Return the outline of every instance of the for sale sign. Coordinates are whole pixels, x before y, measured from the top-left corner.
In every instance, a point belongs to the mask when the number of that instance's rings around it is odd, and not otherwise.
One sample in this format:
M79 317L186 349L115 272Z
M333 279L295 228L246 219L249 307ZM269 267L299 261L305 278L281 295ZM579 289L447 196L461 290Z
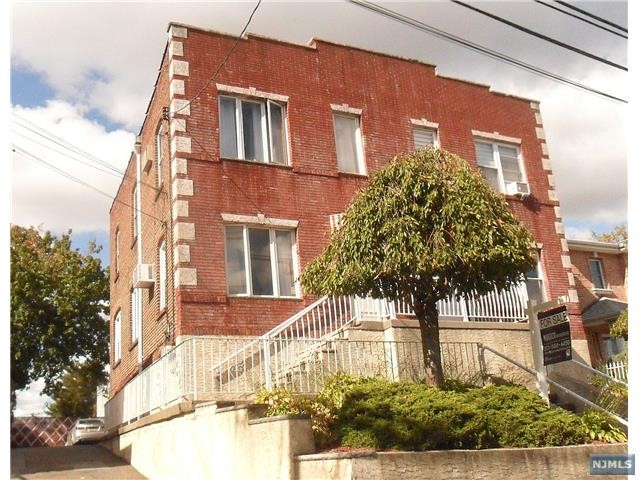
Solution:
M538 312L538 318L540 325L540 331L542 339L543 355L543 361L544 365L549 365L569 360L572 358L571 351L571 345L570 324L565 305L545 312Z

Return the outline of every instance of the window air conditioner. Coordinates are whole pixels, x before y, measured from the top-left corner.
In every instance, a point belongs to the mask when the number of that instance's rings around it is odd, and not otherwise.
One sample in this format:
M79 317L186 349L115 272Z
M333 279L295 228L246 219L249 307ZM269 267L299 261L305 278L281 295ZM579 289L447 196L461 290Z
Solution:
M133 275L133 284L134 288L148 288L153 286L155 282L154 273L154 264L137 264L134 270Z
M524 198L530 196L530 191L529 184L525 182L511 182L506 185L506 193L509 195L515 195Z

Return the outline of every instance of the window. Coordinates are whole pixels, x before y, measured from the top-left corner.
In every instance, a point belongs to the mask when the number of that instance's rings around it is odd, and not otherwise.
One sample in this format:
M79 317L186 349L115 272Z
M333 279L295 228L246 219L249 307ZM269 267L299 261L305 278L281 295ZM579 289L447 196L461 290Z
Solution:
M623 338L616 338L609 336L603 336L602 340L605 352L605 361L607 361L613 357L623 352L625 348L626 342Z
M157 174L157 185L161 186L163 179L162 175L163 161L164 152L163 149L164 123L161 121L158 128L156 136L156 152Z
M504 193L507 191L507 185L513 182L526 182L522 166L518 147L511 145L493 143L477 140L475 142L476 160L483 176L492 186L495 190Z
M536 266L525 274L527 292L529 300L534 301L539 305L545 302L545 295L542 270L539 255L536 251L535 255L537 260Z
M113 341L114 349L114 364L121 360L121 311L118 311L114 319L114 337Z
M230 295L252 295L259 296L292 297L297 296L294 274L294 232L289 230L279 230L249 227L240 225L229 225L225 227L226 249L226 263L228 290Z
M134 343L138 340L140 334L142 321L142 300L141 289L137 288L134 288L131 293L131 342Z
M116 231L115 236L115 258L114 262L115 266L115 274L119 273L120 253L120 232L119 227Z
M414 127L413 130L414 145L416 149L426 147L437 147L437 134L436 130L429 128L424 128Z
M338 230L342 225L343 220L344 216L344 213L335 213L337 214L333 214L329 215L330 232L332 233Z
M360 128L360 119L356 116L334 113L333 117L336 149L338 164L338 170L342 172L350 173L365 174L362 148L362 144Z
M220 148L222 157L243 159L284 165L288 164L287 155L287 142L285 122L285 106L270 100L256 100L223 96L219 96L220 133Z
M589 259L589 265L593 287L593 288L598 289L604 289L606 288L604 280L602 265L601 260L593 258L594 259Z
M138 218L139 210L138 203L137 186L133 188L132 209L133 231L133 238L136 239L138 235Z
M158 251L159 261L158 260L159 276L158 288L159 298L159 308L161 311L166 308L166 267L167 269L166 260L166 246L164 240L160 244Z

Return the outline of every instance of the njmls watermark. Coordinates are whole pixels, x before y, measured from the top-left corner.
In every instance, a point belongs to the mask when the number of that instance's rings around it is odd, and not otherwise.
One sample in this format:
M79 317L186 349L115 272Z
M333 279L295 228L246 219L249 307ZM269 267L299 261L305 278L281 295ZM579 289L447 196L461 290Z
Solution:
M635 454L590 454L590 475L635 475Z

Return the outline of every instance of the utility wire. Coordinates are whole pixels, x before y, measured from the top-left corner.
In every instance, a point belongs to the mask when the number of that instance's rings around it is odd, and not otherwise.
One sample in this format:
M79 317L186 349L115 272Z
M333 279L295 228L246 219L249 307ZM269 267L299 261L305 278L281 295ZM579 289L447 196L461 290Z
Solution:
M67 172L61 169L33 154L21 147L12 143L11 146L13 152L21 155L25 158L39 163L48 169L76 183L92 190L99 194L124 205L130 208L134 206L111 195ZM164 224L164 220L146 212L139 208L136 208L138 212L156 220Z
M204 91L215 78L226 63L237 46L251 23L253 17L260 5L262 0L258 0L258 1L239 35L237 37L235 42L223 60L201 88L187 103L170 115L173 117L181 111L191 105L191 103L198 99Z
M627 39L627 35L617 32L584 18L567 11L541 0L533 0L537 3L547 7L556 11L574 18L596 27L607 32L620 37Z
M349 2L366 9L422 31L433 35L444 40L464 46L466 48L534 73L540 76L584 90L614 101L625 103L629 103L625 99L615 96L553 73L480 45L448 33L419 21L396 12L364 0L346 0Z
M573 5L567 2L559 0L554 0L555 2L568 8L575 11L582 13L582 14L601 22L605 24L620 30L626 33L628 33L627 29L615 23L596 15L589 12Z
M555 39L547 36L511 21L478 8L459 0L449 0L452 2L463 7L490 18L533 36L541 39L581 55L624 71L628 71L628 68L622 65L615 63L604 58L578 48Z

